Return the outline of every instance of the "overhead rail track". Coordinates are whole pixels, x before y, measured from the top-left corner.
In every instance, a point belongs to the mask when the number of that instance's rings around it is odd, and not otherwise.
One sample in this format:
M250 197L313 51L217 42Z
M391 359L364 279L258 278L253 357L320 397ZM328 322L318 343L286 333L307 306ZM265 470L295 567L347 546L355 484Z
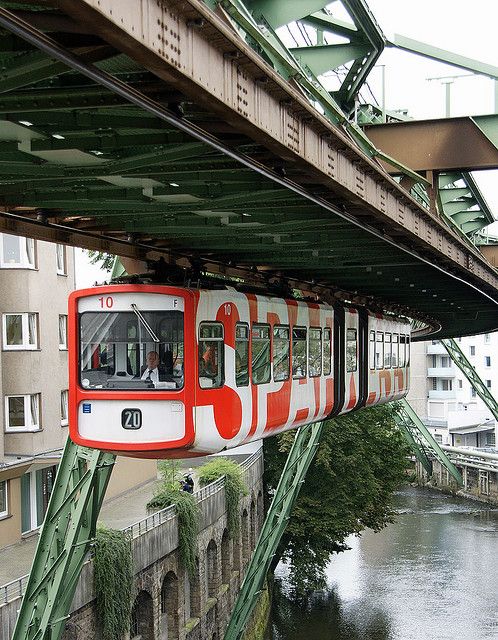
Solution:
M85 246L140 258L162 254L172 263L199 265L222 274L265 283L282 280L324 300L345 299L421 319L442 337L496 329L498 275L472 246L467 246L443 221L419 204L348 138L349 134L320 115L293 84L285 81L224 21L199 0L159 4L146 0L147 11L136 13L138 5L116 5L113 15L90 0L58 1L56 13L39 4L33 24L50 26L50 37L24 22L28 9L19 15L3 8L0 12L0 23L10 34L0 44L0 54L7 60L23 47L41 51L35 67L55 75L41 81L24 69L24 85L0 94L0 153L0 229L8 232L35 233L38 237L76 245L80 237ZM68 39L59 29L61 19L79 38L100 38L115 54L91 65L66 47ZM54 59L69 71L53 71ZM20 6L3 1L0 6Z

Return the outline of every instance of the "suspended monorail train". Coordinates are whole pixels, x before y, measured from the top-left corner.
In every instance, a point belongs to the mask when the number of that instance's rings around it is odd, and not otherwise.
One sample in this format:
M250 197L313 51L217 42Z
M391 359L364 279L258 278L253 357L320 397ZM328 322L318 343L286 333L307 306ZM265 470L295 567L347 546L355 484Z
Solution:
M349 411L402 398L409 391L410 323L405 319L377 313L347 304L328 305L240 292L233 289L201 290L166 286L125 284L104 286L72 292L69 303L70 435L74 443L130 456L149 458L182 458L213 453Z

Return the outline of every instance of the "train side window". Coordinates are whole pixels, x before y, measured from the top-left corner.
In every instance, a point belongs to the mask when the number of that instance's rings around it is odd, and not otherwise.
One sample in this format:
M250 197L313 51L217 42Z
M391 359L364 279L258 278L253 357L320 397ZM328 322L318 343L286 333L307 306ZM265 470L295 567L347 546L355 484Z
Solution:
M385 332L385 342L384 365L385 369L391 368L392 364L392 343L391 338L393 334Z
M235 378L237 386L247 386L249 383L249 326L245 323L236 323L235 356Z
M295 327L292 330L292 375L294 379L297 379L306 377L307 355L307 328Z
M326 376L331 374L331 358L332 352L331 329L329 328L324 328L323 333L323 375Z
M375 335L375 331L371 330L369 336L369 355L370 369L374 371L376 367L375 362L375 354L376 350Z
M321 375L322 371L322 332L320 328L311 327L309 330L309 351L308 368L310 377L317 377Z
M200 323L199 332L199 384L201 388L218 388L224 385L224 352L223 329L222 323L212 322Z
M384 336L383 332L376 332L376 348L375 357L376 369L383 369L384 353Z
M289 327L281 326L274 326L273 331L273 379L277 382L287 380L290 374L290 331Z
M271 377L270 356L270 329L269 325L257 324L252 324L252 383L257 384L269 383Z
M357 370L357 329L347 329L346 338L346 368L347 372L353 372Z
M400 335L399 350L399 367L401 368L405 366L405 335Z
M410 343L411 345L410 339L410 335L406 335L406 340L405 344L406 350L406 359L405 366L409 366L410 362Z
M392 334L392 367L397 369L398 365L398 346L399 338L398 334Z

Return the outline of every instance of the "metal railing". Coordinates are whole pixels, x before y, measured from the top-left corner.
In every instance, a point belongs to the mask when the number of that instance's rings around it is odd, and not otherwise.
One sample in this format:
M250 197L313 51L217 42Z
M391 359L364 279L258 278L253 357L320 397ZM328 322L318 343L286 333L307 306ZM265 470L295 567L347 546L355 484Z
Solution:
M9 602L17 598L22 596L25 590L29 576L29 573L19 578L0 587L0 606Z
M142 519L121 530L129 534L131 539L137 538L168 521L172 519L176 516L176 509L175 505L171 505ZM15 580L4 585L0 586L0 606L8 603L23 595L29 578L29 573ZM200 502L220 491L224 486L225 476L222 477L196 491L194 495L199 503ZM239 465L245 472L262 457L262 449L259 449L250 456Z
M442 447L448 454L453 463L457 465L479 469L498 473L498 454L481 451L478 451L442 445Z

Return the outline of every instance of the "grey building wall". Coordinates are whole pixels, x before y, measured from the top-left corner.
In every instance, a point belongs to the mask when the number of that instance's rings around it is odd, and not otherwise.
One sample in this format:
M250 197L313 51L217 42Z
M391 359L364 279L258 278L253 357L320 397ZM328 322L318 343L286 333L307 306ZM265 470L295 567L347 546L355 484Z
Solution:
M60 392L68 387L68 365L67 350L59 350L59 315L67 315L67 301L69 293L74 289L74 269L73 248L66 247L66 275L57 274L56 244L37 241L35 245L37 269L0 269L0 314L9 313L38 313L38 349L9 351L2 343L1 380L1 396L21 394L40 394L41 429L36 432L6 432L2 428L4 455L35 455L62 447L67 437L67 427L61 427Z

